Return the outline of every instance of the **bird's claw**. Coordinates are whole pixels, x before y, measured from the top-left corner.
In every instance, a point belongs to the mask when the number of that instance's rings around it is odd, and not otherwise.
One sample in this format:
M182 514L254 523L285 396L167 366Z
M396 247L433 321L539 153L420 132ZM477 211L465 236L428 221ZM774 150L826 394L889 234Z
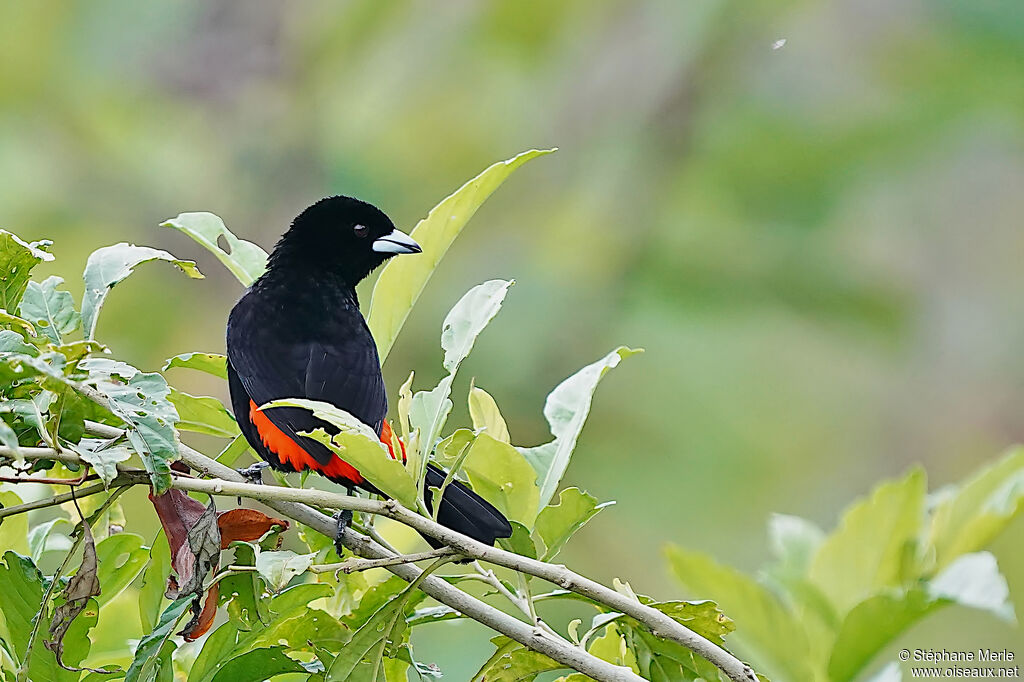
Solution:
M351 525L353 518L353 512L350 510L341 510L336 513L333 518L337 521L337 530L334 542L335 549L340 559L343 553L343 546L342 541L345 530Z
M235 470L249 482L255 484L262 484L262 471L271 465L267 462L258 462L244 469Z

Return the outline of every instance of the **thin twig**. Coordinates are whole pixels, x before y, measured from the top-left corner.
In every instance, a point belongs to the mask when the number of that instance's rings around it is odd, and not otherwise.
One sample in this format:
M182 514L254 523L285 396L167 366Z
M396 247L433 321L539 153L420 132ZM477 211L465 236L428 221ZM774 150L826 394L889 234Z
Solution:
M56 505L62 504L75 498L79 499L99 493L103 492L107 487L101 483L94 486L78 489L74 493L70 492L61 494L35 501L0 509L0 519L19 514Z
M314 565L309 568L312 573L325 573L338 572L349 574L374 568L381 568L406 563L415 563L421 561L455 555L456 551L449 547L443 547L436 550L398 556L382 559L368 559L352 558L338 563Z

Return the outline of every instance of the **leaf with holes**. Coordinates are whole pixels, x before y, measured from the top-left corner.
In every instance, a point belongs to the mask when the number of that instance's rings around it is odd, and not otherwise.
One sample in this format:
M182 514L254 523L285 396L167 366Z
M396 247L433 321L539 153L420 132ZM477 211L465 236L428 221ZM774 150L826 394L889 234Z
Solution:
M46 251L53 244L48 241L29 243L25 242L15 235L5 230L0 230L0 309L11 312L16 310L31 276L31 270L41 262L53 260L54 256Z
M109 399L111 411L127 425L127 438L134 451L138 454L151 478L156 494L161 494L170 487L170 464L178 458L178 444L175 431L178 415L173 404L169 401L170 389L163 377L157 373L143 373L120 362L116 368L90 362L90 382ZM116 373L100 372L99 367L111 369Z
M186 234L212 253L221 261L246 288L266 270L268 255L260 246L237 237L225 226L221 218L210 212L186 212L164 222L160 226L176 229ZM220 240L224 241L226 249L218 245Z
M74 299L69 292L56 289L64 281L62 277L52 276L40 283L29 282L20 304L19 315L33 324L40 333L59 345L63 343L63 336L77 330L81 323L81 317L75 308Z

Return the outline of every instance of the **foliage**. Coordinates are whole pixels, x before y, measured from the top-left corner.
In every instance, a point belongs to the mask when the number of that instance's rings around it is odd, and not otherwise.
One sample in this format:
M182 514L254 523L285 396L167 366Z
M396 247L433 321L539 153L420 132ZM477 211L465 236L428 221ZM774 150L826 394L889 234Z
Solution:
M88 472L53 460L21 459L23 448L44 446L77 452L111 491L101 507L83 498L68 521L63 512L29 531L22 514L1 519L5 552L0 570L0 593L14 597L0 605L0 672L6 680L172 680L219 682L273 678L389 682L440 675L414 651L414 630L465 616L429 602L415 584L369 572L344 573L321 567L339 559L330 540L300 525L281 549L283 521L246 509L220 510L172 488L172 471L183 431L227 442L220 458L233 461L245 450L232 415L218 399L174 389L165 377L185 368L224 378L223 355L185 352L169 360L161 373L145 372L113 357L94 339L99 313L112 288L143 263L162 259L198 279L196 265L157 249L120 244L95 251L86 267L81 313L59 277L31 283L31 269L50 257L45 243L31 244L0 232L0 271L12 275L3 281L4 315L0 317L0 435L5 459L21 475L44 470L50 478L71 479ZM956 490L928 499L923 471L884 485L848 511L837 531L828 536L805 521L780 516L771 525L777 559L760 582L679 547L667 550L671 567L699 601L657 601L616 580L616 589L627 598L652 607L718 645L737 649L777 680L852 680L906 626L946 604L960 603L1012 619L1005 582L984 546L1018 514L1024 494L1022 454L1016 452ZM337 427L337 434L310 433L362 472L380 489L414 510L429 514L423 473L432 460L508 514L516 530L504 547L525 556L552 561L578 531L611 505L573 486L558 492L602 377L635 351L621 346L568 377L549 393L543 409L553 440L535 447L515 446L496 399L473 382L464 397L473 427L445 431L452 413L457 371L511 292L512 281L491 280L474 287L453 306L440 328L443 377L433 389L413 390L413 375L399 391L395 415L408 458L405 468L357 419L332 406L298 399L276 403L309 409ZM484 579L492 590L484 598L542 621L552 603L578 614L563 636L591 654L655 681L722 679L712 664L625 614L561 589L541 594L539 582L515 573L485 574L463 564L445 568L444 578L454 584ZM421 260L393 261L379 278L369 318L384 357L435 267L480 204L517 166L543 153L533 151L494 165L443 201L412 232L424 249ZM184 213L166 223L213 252L245 286L259 276L267 254L233 235L213 214ZM477 680L530 680L560 670L573 682L582 678L539 653L499 636L494 653L479 669ZM124 468L142 465L163 530L153 543L127 530L117 499ZM126 606L137 612L142 629L133 649L119 628ZM0 492L4 508L22 503L15 491ZM43 572L52 554L64 554L60 570ZM106 425L125 430L119 438L100 437ZM357 518L356 527L367 531L373 519ZM218 608L226 615L210 633ZM116 651L96 646L116 639Z
M870 668L878 653L919 620L951 604L982 610L1008 623L1016 623L1007 584L993 555L983 549L1024 507L1024 449L1017 448L961 484L927 495L924 471L916 468L902 478L882 483L869 496L848 506L835 530L827 535L808 521L792 516L774 516L768 527L775 558L755 579L719 564L706 555L671 545L666 552L677 579L693 593L714 597L736 622L737 632L729 644L774 680L855 680Z

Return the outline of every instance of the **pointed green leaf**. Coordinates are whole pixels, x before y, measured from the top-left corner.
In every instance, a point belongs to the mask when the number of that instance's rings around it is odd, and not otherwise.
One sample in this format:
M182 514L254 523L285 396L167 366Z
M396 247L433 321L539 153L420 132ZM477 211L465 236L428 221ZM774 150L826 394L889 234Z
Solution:
M414 394L410 403L409 412L409 420L411 428L418 431L420 450L414 461L420 463L427 461L453 407L453 403L450 398L453 376L450 374L440 380L437 386L430 391L419 391Z
M233 438L239 435L239 428L234 417L217 398L205 396L194 396L172 388L168 398L175 407L179 417L177 424L178 430L185 430L225 438Z
M169 546L163 531L159 530L150 548L148 561L138 596L140 620L144 632L150 632L155 628L164 605L167 586L167 581L171 571L171 560Z
M111 535L96 543L96 552L99 566L98 575L102 592L97 599L101 607L112 600L127 588L144 570L149 560L149 548L145 546L142 536L131 533L123 532Z
M351 639L334 660L324 677L325 682L377 682L384 679L382 660L388 652L404 641L407 634L407 629L404 612L408 599L416 589L411 586L385 603L354 633Z
M94 339L99 310L112 287L129 276L138 265L157 260L169 262L175 265L191 278L203 278L194 262L178 259L168 252L148 247L140 247L124 243L101 248L90 254L83 276L85 284L81 315L86 339Z
M56 289L64 281L62 277L52 276L40 283L29 282L20 304L19 313L21 317L32 323L37 330L58 345L62 344L63 335L75 332L81 323L81 317L75 308L74 299L69 292Z
M392 458L384 445L378 440L374 440L355 432L341 432L332 437L323 429L317 429L312 432L301 432L300 434L322 443L344 461L351 465L368 481L386 495L414 510L417 506L417 494L415 482L401 462Z
M801 680L814 679L814 658L803 626L774 594L758 583L732 568L719 564L704 554L685 550L677 546L668 546L667 556L674 575L693 594L714 599L735 623L736 631L730 638L730 648L760 663L761 671L770 678Z
M908 569L907 563L916 553L916 543L923 522L926 487L926 479L923 470L915 469L901 479L883 483L867 498L855 503L844 512L838 528L824 540L811 563L809 577L835 606L840 617L860 601L885 588L901 587Z
M304 673L308 672L299 662L287 656L284 647L253 649L231 659L223 665L212 679L212 682L263 682L276 676L288 673Z
M477 337L498 312L510 287L515 281L495 279L483 283L474 287L464 295L448 313L442 325L441 346L444 352L443 366L453 376L461 363L471 351Z
M162 613L155 629L139 641L132 664L127 671L125 678L125 682L138 682L142 680L150 680L152 676L160 666L160 660L158 655L173 633L179 620L188 611L192 601L192 596L188 595L170 603Z
M824 539L825 535L823 531L811 522L796 516L781 514L772 514L769 520L769 537L772 550L784 572L801 576L806 575L813 558Z
M126 461L131 458L131 451L126 447L118 443L111 445L108 441L97 439L84 439L77 444L71 443L70 447L86 462L90 464L95 472L107 487L118 475L117 464Z
M227 229L221 218L209 212L186 212L164 222L161 226L176 229L188 235L216 256L244 286L248 287L266 270L268 255L261 247L251 242L240 239ZM226 242L227 250L221 248L218 242L221 238Z
M502 638L496 638L498 649L485 663L473 678L474 682L525 682L534 680L541 673L565 669L565 665L557 662L545 655L526 648L519 644L514 642L510 644Z
M532 528L537 517L539 492L536 473L520 453L512 446L497 440L484 432L477 436L462 467L475 492L490 502L510 519L518 521L528 528Z
M538 516L536 522L536 529L547 548L542 558L543 561L551 561L571 537L603 509L616 503L608 502L599 504L594 496L573 487L561 491L558 503L545 507Z
M227 359L225 355L212 353L193 352L178 355L167 360L162 371L174 368L184 368L202 371L223 379L227 379Z
M493 397L484 390L474 385L470 391L468 399L469 411L475 430L484 430L494 438L505 443L511 443L510 435L505 421Z
M844 682L855 679L887 645L916 622L949 604L954 604L986 611L1011 624L1015 622L1013 607L1009 600L1009 589L1006 581L999 571L995 558L986 551L959 557L932 581L922 586L916 585L905 591L889 590L869 598L856 605L845 618L838 633L829 664L829 678L834 682Z
M256 557L256 567L258 572L275 592L283 590L293 578L305 572L312 564L316 556L316 553L304 554L298 554L289 550L281 551L259 551Z
M934 510L928 539L936 554L936 568L941 569L962 554L975 551L988 545L1024 508L1024 448L1015 448L998 461L975 474L961 486L941 499Z
M90 370L90 382L109 399L110 409L128 426L126 436L134 451L140 456L153 483L155 494L160 495L170 487L170 464L178 458L178 445L175 428L178 418L174 405L169 402L170 389L162 375L155 373L143 373L121 362L116 366L91 360L87 364ZM113 373L104 372L103 369L113 370Z
M0 230L0 309L8 312L17 310L20 301L30 278L32 268L44 261L52 261L54 256L46 251L52 243L48 241L26 243L15 235L5 230Z
M539 505L546 506L554 496L560 481L569 464L571 456L590 410L593 395L599 382L606 372L619 364L620 360L640 352L623 346L614 350L598 361L583 368L557 386L547 397L543 411L555 440L541 446L519 449L537 472L540 489Z
M376 342L382 365L408 315L438 264L465 225L483 202L515 169L532 159L556 150L546 150L530 150L505 161L494 164L440 203L411 231L411 235L424 250L421 254L404 258L392 258L383 269L374 287L367 322Z

